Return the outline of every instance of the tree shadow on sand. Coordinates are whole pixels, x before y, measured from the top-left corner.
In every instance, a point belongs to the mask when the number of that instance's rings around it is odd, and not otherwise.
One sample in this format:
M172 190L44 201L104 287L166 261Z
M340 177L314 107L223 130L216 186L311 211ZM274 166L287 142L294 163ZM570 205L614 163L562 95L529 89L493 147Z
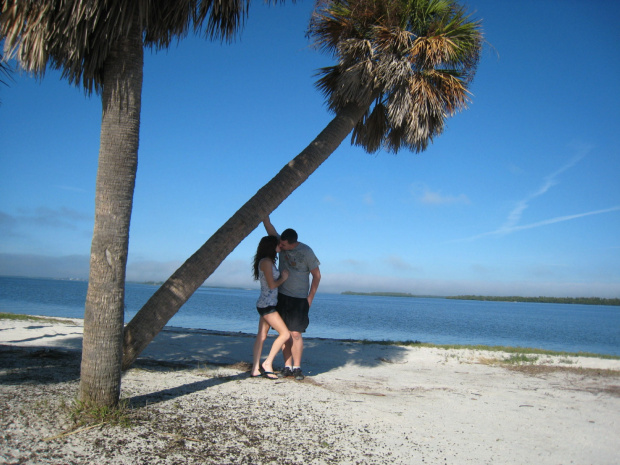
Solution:
M0 345L0 384L9 385L16 385L25 383L50 384L79 380L81 352L75 350L44 347L20 347Z
M180 330L170 329L162 331L132 367L158 371L170 371L192 369L202 365L233 366L238 370L245 370L233 375L203 380L134 397L128 400L132 406L139 407L172 399L207 389L226 382L248 379L254 339L254 335L239 333L222 333L200 330ZM62 347L50 347L44 345L50 338L41 338L42 347L23 347L0 345L0 384L13 385L32 383L45 385L80 380L81 338L67 338L62 341ZM387 363L405 363L409 348L401 346L366 342L313 338L304 338L304 373L311 377L345 366L375 367ZM263 347L263 358L271 346L274 338L270 335ZM277 371L282 368L282 358L279 354L274 364Z
M233 381L237 381L248 378L247 373L241 373L230 376L207 379L162 390L154 392L136 396L129 398L129 406L133 408L139 408L175 399L187 395L206 390L215 386Z

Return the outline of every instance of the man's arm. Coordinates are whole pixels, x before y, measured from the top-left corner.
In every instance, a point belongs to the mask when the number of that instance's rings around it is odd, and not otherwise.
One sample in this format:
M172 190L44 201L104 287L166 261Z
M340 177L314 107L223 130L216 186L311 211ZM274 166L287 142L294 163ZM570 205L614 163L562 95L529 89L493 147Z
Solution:
M275 228L271 223L270 220L269 216L263 220L263 224L265 228L268 235L274 236L279 238L280 237Z
M319 285L321 278L321 274L319 269L318 267L310 271L311 277L312 275L312 280L310 290L308 297L308 301L310 307L311 306L315 295L319 286Z

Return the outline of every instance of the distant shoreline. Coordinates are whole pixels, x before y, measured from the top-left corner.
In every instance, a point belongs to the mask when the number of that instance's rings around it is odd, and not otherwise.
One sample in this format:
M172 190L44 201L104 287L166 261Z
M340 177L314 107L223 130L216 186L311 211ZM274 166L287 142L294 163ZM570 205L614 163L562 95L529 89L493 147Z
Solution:
M466 300L489 301L523 302L546 303L572 304L595 305L620 306L620 298L614 298L610 299L606 298L590 297L578 297L574 298L568 297L547 297L543 296L537 297L528 297L512 296L500 297L486 296L465 295L461 296L457 296L445 297L449 299Z
M505 296L485 296L471 295L449 296L416 295L409 293L387 292L363 292L345 291L340 294L345 295L371 296L384 297L421 298L438 298L458 300L492 301L513 302L549 303L570 304L595 305L620 306L620 298L578 297L547 297L543 296L537 297Z
M581 357L589 359L614 360L620 360L620 355L579 351L545 349L536 347L492 345L482 344L441 344L409 340L379 340L323 337L317 336L303 338L314 345L316 343L356 344L362 346L375 345L384 347L395 346L447 350L462 350L498 352L520 356L527 354L538 356ZM8 312L0 312L0 327L6 321L19 322L35 322L44 323L36 329L42 329L45 324L53 325L68 325L80 327L84 326L84 318L56 317L41 315L33 315ZM210 337L255 338L256 334L239 331L232 331L216 330L205 328L193 328L165 325L159 334L182 334L186 336L192 335ZM62 331L55 331L56 335L65 333ZM274 334L269 334L268 338L275 338ZM4 344L0 338L0 348Z
M544 296L534 297L510 296L492 296L470 295L447 296L433 295L422 295L400 292L367 292L345 291L338 294L341 295L346 295L380 297L423 298L486 301L515 302L548 303L593 305L620 306L620 298L580 297L548 297ZM67 278L39 277L0 275L0 278L8 278L61 281L80 282L88 283L88 279L65 277ZM256 290L242 287L203 285L199 289L248 290ZM153 281L126 281L126 284L135 284L153 286L161 286L165 282Z

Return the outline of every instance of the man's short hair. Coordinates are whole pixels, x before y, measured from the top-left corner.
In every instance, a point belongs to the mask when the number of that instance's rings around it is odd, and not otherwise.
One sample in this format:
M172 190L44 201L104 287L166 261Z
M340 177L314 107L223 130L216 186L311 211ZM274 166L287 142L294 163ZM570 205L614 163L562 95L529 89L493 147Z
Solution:
M298 236L295 230L289 228L283 231L280 237L280 240L285 241L286 241L290 244L295 244L298 240Z

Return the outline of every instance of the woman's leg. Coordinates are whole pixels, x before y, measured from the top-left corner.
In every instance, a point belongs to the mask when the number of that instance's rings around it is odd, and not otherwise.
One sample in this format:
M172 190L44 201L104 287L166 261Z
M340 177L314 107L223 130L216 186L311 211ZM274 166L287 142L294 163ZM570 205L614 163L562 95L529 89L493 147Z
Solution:
M291 337L289 330L278 312L273 312L263 317L269 325L275 329L279 333L278 336L273 343L269 354L262 365L265 371L273 372L273 361L278 352L282 349L284 343L286 343Z
M265 317L260 317L259 322L257 334L254 345L253 354L253 364L251 374L252 376L256 376L260 375L260 360L262 353L263 344L267 337L268 332L270 328L269 323L263 318Z

